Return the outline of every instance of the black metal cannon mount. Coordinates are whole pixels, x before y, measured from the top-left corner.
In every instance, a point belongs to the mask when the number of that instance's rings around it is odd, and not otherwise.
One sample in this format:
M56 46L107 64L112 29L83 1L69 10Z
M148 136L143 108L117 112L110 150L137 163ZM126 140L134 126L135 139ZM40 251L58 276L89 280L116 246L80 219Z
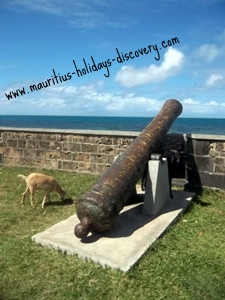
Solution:
M128 199L133 188L137 183L141 177L146 167L147 162L157 146L165 137L174 120L182 113L182 105L178 100L170 99L165 102L161 110L158 114L146 127L132 143L113 163L102 175L96 183L76 201L76 212L79 219L80 223L75 226L74 231L77 238L84 238L91 232L103 232L112 229L115 224L120 211L122 210Z

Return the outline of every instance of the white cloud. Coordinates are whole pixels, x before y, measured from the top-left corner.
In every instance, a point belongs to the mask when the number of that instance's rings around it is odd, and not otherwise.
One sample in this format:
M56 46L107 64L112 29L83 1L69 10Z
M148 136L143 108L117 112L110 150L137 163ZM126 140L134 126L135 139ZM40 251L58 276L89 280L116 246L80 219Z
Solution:
M0 93L1 107L0 114L26 114L30 115L34 114L45 115L69 115L118 116L145 116L149 117L156 116L167 99L171 98L171 95L152 98L146 95L138 93L134 91L130 92L112 92L106 91L101 80L98 83L78 86L69 85L53 86L22 96L12 99L8 101L3 92ZM177 97L183 105L183 112L181 117L200 117L217 117L225 115L225 101L221 105L215 97L210 99L208 96L208 101L200 101L196 95L195 99L191 97L187 98Z
M200 102L191 98L186 98L188 99L185 99L181 102L185 104L195 105L200 103Z
M212 88L210 87L216 86L222 83L223 80L224 82L224 77L220 74L212 74L206 81L205 83L205 87Z
M41 108L50 108L55 110L62 109L66 107L66 103L64 99L58 98L54 98L46 100L45 98L39 98L32 101L30 101L30 105L34 107Z
M203 44L205 45L201 45L196 51L197 56L201 58L207 62L209 63L214 61L217 58L223 54L223 51L220 49L219 49L217 45L213 44Z
M177 73L181 68L184 62L184 55L182 52L171 47L167 51L164 55L164 59L159 66L152 64L147 67L140 68L136 68L132 66L123 66L120 71L116 75L115 80L123 86L127 87L131 87L144 85L151 82L159 82Z
M216 106L220 105L215 101L210 101L210 102L203 104L205 105Z
M124 25L125 23L123 18L121 21L108 19L110 17L103 13L103 8L112 8L116 5L113 1L109 0L66 0L68 1L60 0L37 0L33 1L27 0L5 0L5 6L10 9L20 11L36 11L46 13L64 18L68 21L71 26L82 28L92 28L104 25L110 27L118 28L125 27Z
M183 106L183 112L181 117L224 117L225 113L225 103L219 103L215 101L205 102L204 102L189 98L182 100L181 102Z
M7 114L14 113L16 108L18 114L33 114L56 115L110 115L137 116L135 115L144 116L154 116L160 110L163 105L164 101L159 100L144 96L140 96L134 93L108 92L102 91L102 81L94 84L75 86L52 86L8 101L2 93L0 98L2 101L1 114Z

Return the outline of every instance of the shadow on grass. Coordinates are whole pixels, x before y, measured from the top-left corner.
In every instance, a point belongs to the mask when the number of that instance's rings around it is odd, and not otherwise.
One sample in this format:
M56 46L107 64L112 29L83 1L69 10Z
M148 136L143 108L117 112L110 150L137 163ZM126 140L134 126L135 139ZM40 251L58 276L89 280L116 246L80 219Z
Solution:
M61 200L55 201L53 200L52 202L52 200L45 203L45 206L63 206L70 205L74 204L74 200L71 198L65 198L62 202Z
M186 212L187 212L191 211L194 207L195 204L199 205L203 207L207 207L213 204L209 202L202 201L201 197L203 197L204 191L204 190L201 186L195 187L191 186L193 185L186 184L188 185L184 186L184 191L191 192L195 193L195 196L194 196L192 201L190 205L187 209Z

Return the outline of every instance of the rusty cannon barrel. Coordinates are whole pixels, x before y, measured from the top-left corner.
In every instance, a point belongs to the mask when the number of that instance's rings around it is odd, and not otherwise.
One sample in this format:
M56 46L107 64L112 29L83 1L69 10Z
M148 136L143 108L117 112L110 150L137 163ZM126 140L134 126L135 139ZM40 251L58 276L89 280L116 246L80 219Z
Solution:
M174 120L182 113L182 106L180 102L174 99L170 99L165 102L161 110L158 114L146 127L132 143L113 163L102 175L94 185L75 202L76 210L80 223L75 226L74 231L77 238L84 238L91 232L103 232L112 229L120 212L128 199L132 189L140 179L146 167L147 162L150 158L151 154L157 146L165 137Z

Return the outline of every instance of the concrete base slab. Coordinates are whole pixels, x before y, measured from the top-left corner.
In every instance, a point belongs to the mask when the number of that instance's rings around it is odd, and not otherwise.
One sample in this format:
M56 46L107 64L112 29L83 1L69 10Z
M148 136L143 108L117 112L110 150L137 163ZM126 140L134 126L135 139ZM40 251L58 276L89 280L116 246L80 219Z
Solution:
M113 268L118 268L125 272L129 270L155 241L159 237L163 234L170 225L176 221L179 216L189 205L195 193L180 191L173 191L174 198L170 202L161 212L159 216L154 217L150 217L142 214L143 203L141 203L125 206L119 215L117 221L115 228L105 233L96 233L90 234L85 238L81 240L75 237L74 232L74 226L79 222L77 215L73 215L67 219L58 223L46 230L33 236L32 240L39 244L57 249L70 254L77 255L82 258L89 259L102 265L106 265Z

